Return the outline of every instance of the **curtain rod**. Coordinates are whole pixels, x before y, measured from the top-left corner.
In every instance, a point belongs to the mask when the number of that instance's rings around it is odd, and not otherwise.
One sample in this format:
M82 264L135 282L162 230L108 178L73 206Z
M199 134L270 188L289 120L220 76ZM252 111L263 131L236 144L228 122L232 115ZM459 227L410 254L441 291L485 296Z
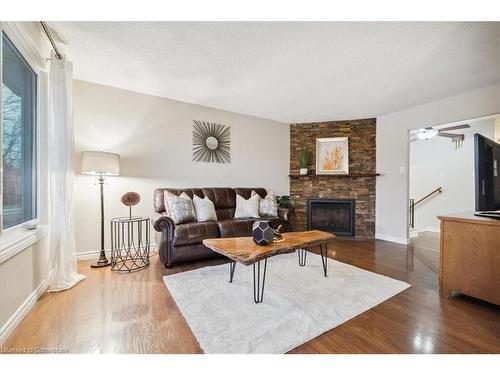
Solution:
M51 44L55 52L56 57L60 60L62 59L62 56L57 47L47 26L44 21L40 21L40 23Z

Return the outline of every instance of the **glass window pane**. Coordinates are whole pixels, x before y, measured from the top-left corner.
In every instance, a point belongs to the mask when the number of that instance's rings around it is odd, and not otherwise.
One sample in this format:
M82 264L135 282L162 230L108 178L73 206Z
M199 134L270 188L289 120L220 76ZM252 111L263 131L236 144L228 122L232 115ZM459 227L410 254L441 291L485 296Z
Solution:
M3 167L3 228L7 228L36 218L36 144L35 140L36 120L36 75L6 35L2 34L2 145Z

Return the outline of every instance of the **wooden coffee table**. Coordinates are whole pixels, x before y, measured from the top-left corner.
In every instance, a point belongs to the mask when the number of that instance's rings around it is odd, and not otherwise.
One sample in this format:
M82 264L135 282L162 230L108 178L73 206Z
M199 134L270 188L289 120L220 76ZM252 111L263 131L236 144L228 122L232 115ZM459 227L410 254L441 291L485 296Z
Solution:
M267 264L267 258L281 254L291 253L297 250L299 266L306 266L307 248L314 246L320 246L324 277L327 277L327 249L328 243L336 238L334 234L316 230L310 231L283 233L284 242L274 242L266 246L260 246L255 243L251 237L220 238L203 240L203 244L214 251L228 257L231 261L229 265L230 269L230 273L229 282L232 282L237 262L247 266L252 265L253 269L254 299L255 303L261 303L263 299L265 281ZM263 262L263 269L261 273L261 262Z

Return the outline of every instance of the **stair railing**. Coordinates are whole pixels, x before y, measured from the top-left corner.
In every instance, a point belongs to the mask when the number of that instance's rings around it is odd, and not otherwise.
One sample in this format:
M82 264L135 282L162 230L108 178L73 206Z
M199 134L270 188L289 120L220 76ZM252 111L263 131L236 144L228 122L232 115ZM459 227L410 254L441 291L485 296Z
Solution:
M442 187L438 187L423 197L417 200L413 199L409 199L409 225L410 229L413 229L415 225L415 207L416 205L433 196L437 193L439 194L442 193Z

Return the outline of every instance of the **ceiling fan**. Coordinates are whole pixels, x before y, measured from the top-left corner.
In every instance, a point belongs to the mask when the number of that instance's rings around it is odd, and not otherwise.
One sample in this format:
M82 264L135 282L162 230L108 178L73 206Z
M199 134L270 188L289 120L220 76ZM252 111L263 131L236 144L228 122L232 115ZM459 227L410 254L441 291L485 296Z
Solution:
M413 142L417 140L428 140L437 136L451 138L454 148L456 149L462 146L465 137L463 133L451 133L447 132L472 127L468 124L463 124L444 128L440 129L436 129L432 127L422 128L410 131L410 142Z

